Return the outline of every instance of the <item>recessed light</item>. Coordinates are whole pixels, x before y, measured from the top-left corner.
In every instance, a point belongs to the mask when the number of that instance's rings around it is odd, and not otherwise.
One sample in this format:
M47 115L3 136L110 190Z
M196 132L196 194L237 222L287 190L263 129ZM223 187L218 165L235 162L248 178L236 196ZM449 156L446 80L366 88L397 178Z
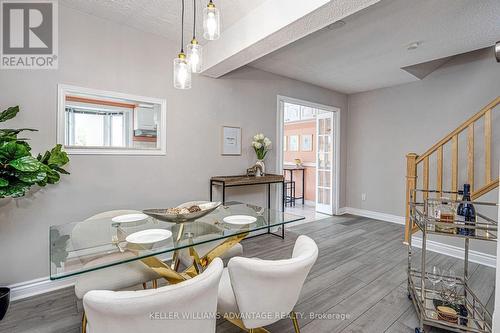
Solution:
M414 50L418 48L422 43L421 41L415 41L417 42L413 42L407 45L407 50Z

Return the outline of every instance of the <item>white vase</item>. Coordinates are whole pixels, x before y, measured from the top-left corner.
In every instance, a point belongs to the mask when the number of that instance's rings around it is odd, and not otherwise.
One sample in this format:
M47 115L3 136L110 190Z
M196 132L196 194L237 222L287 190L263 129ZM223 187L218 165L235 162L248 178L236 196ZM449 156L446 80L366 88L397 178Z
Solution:
M264 160L256 160L258 161L254 164L260 166L262 170L258 169L257 168L256 175L257 177L261 177L261 176L265 175L265 167Z

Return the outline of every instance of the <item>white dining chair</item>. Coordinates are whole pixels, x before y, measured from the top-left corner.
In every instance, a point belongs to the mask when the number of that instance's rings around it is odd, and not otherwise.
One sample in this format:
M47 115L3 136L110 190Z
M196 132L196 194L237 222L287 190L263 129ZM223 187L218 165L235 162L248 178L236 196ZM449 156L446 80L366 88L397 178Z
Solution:
M157 286L156 280L161 277L157 273L138 260L113 266L93 271L81 275L75 282L75 294L78 300L78 306L86 293L92 290L120 290L142 285L144 289L147 282L151 281L154 288ZM111 241L109 233L109 225L103 225L103 232L95 232L89 233L84 230L91 227L93 231L98 230L92 225L102 219L110 219L119 215L142 213L134 210L114 210L97 214L78 224L74 229L71 236L71 240L76 248L80 248L90 243L98 245L109 244ZM134 256L130 253L114 253L85 263L84 268L88 268L98 266L110 262L116 262ZM85 325L82 325L82 332L85 333ZM84 312L82 322L86 320ZM93 239L87 239L91 234Z
M84 297L83 301L88 320L87 327L89 333L135 333L139 332L158 333L176 333L180 332L187 333L214 333L216 329L217 299L218 288L223 269L222 259L216 258L202 274L183 282L154 289L135 291L108 291L100 290L88 292Z
M318 248L314 240L306 236L299 236L294 247L291 259L270 261L253 258L234 257L230 260L227 267L223 272L219 288L218 305L218 312L223 316L237 325L249 331L272 324L283 318L279 314L290 314L296 333L300 332L296 315L293 309L297 302L304 282L318 256ZM261 316L265 314L272 313L277 316Z

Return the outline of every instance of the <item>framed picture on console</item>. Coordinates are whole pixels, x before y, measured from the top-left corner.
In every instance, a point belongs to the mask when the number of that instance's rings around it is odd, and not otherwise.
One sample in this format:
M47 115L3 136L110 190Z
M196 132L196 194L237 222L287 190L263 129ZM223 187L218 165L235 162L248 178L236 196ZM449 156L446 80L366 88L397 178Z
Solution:
M221 155L226 156L237 156L241 155L241 127L223 126L222 129Z

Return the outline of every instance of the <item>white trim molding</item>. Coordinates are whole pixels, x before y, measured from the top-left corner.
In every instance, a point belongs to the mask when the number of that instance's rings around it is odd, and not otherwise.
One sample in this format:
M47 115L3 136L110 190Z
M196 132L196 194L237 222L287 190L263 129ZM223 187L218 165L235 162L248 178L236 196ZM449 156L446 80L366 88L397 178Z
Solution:
M326 105L281 95L277 95L277 107L276 140L274 146L276 153L276 169L278 174L283 174L284 160L283 142L284 130L284 124L283 104L286 102L300 105L318 109L325 111L333 112L335 116L335 123L334 121L335 131L334 166L333 166L335 177L336 178L332 181L339 186L334 186L335 189L334 194L335 205L333 211L335 215L339 215L340 193L339 189L340 187L340 157L341 119L341 110L339 107ZM280 191L278 195L282 195Z
M11 290L11 301L21 300L26 298L43 294L65 288L69 287L73 287L76 281L80 276L72 276L55 280L50 280L49 276L45 277L31 280L13 284L8 286ZM163 261L167 261L172 259L172 253L166 253L157 256L157 258Z
M341 208L342 214L350 214L358 216L361 216L383 221L390 222L402 225L406 224L405 223L405 218L401 216L373 211L362 209L350 207Z
M58 280L50 280L49 277L40 278L11 285L9 287L11 290L11 301L14 301L38 295L61 289L74 286L77 277L73 276L73 277L66 278Z
M166 123L167 113L166 99L141 96L123 93L87 88L64 84L58 84L58 100L57 123L57 143L61 144L66 152L71 155L166 155L166 149L167 145L166 140L166 133L167 127ZM65 142L66 120L66 97L70 94L81 94L112 99L131 101L137 104L144 103L148 103L160 106L159 137L157 137L157 148L152 149L138 148L120 148L68 146Z
M405 217L356 208L350 207L344 207L339 209L339 215L348 214L365 217L388 222L404 225L405 223ZM431 240L427 240L427 249L430 251L450 256L455 258L464 259L463 248L458 247ZM469 253L469 261L491 267L496 267L496 256L478 251L470 250ZM413 236L411 244L420 249L422 245L422 238Z

